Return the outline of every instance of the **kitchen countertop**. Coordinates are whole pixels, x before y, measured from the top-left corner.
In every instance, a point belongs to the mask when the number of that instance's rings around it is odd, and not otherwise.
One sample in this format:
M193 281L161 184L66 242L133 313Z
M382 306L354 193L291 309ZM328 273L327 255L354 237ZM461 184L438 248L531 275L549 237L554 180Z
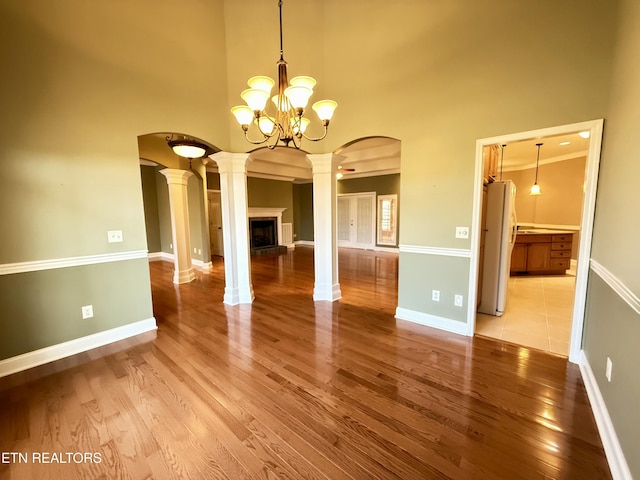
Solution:
M576 232L563 230L540 229L530 229L524 228L526 229L521 229L517 230L517 234L520 235L543 234L547 235L554 234L572 234Z

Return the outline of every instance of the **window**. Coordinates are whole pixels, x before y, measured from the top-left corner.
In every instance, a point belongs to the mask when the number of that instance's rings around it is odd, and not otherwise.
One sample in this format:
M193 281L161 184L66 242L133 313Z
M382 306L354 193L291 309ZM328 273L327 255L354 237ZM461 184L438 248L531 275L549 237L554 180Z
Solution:
M396 246L397 230L397 197L396 193L391 195L382 195L378 196L378 212L377 229L378 227L377 243L381 245L389 245Z

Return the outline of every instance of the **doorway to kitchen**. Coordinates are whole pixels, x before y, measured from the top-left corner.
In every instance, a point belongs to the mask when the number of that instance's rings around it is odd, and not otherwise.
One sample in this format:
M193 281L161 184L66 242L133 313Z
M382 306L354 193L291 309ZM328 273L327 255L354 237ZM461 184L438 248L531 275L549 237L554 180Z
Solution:
M602 129L602 121L598 120L478 140L476 154L476 183L474 199L474 216L472 232L472 262L469 298L474 300L469 304L470 334L482 334L525 345L567 355L572 362L577 362L580 355L587 282ZM503 315L476 314L476 308L482 291L488 288L481 281L484 266L481 261L482 253L487 247L484 243L483 193L489 183L509 180L517 187L516 204L518 234L513 236L514 242L506 245L508 252L503 281L507 299ZM522 248L517 249L518 257L510 268L514 245L537 244L531 250L530 269L522 260ZM487 182L486 163L486 147L495 148L498 154L492 167L493 179ZM543 191L541 196L529 195L529 187L537 182ZM543 154L537 161L536 146L539 142ZM532 342L532 333L540 337L538 343ZM589 137L584 140L579 134ZM509 335L520 331L520 335Z

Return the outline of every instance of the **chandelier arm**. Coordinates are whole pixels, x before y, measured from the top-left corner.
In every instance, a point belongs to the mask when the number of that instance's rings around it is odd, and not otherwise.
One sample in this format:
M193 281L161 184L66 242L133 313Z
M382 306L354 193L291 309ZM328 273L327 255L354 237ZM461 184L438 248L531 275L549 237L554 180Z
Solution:
M324 130L324 134L320 137L315 138L311 137L308 136L301 132L300 134L302 138L314 142L322 140L327 136L328 132L328 122L324 121L323 120Z
M293 143L294 148L299 149L301 148L301 144L297 142L296 143L296 139L300 140L302 138L298 135L293 135L291 139L292 145Z
M255 145L259 145L264 143L268 141L273 135L269 136L266 135L265 136L263 132L264 138L260 141L255 141L250 139L248 135L248 129L246 130L243 129L245 137L246 140L250 143Z

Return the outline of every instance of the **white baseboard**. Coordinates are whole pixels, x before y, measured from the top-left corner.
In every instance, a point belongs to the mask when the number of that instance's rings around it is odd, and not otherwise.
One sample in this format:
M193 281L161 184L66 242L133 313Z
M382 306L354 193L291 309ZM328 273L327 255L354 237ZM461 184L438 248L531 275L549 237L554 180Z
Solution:
M386 247L376 246L374 249L374 251L386 252L395 253L399 253L399 247Z
M155 317L147 319L65 342L47 347L6 359L0 361L0 377L2 377L86 351L137 335L157 329Z
M314 287L313 300L316 301L331 301L331 302L339 300L342 297L341 292L340 283L336 283L332 285L320 285L316 284Z
M172 261L175 259L174 258L173 254L168 253L164 252L150 252L152 253L148 253L148 257L149 261Z
M300 240L296 240L293 245L314 246L314 241Z
M423 325L458 334L467 336L469 335L467 323L433 315L408 309L397 307L395 318L399 320L404 320Z
M582 351L579 365L588 396L609 465L613 479L616 480L632 480L632 476L620 445L611 419L597 382L584 351Z
M175 257L174 258L174 254L165 252L154 252L148 254L148 261L168 261L173 262ZM206 263L202 260L191 258L192 266L196 267L200 270L207 272L212 270L213 266L211 261Z

